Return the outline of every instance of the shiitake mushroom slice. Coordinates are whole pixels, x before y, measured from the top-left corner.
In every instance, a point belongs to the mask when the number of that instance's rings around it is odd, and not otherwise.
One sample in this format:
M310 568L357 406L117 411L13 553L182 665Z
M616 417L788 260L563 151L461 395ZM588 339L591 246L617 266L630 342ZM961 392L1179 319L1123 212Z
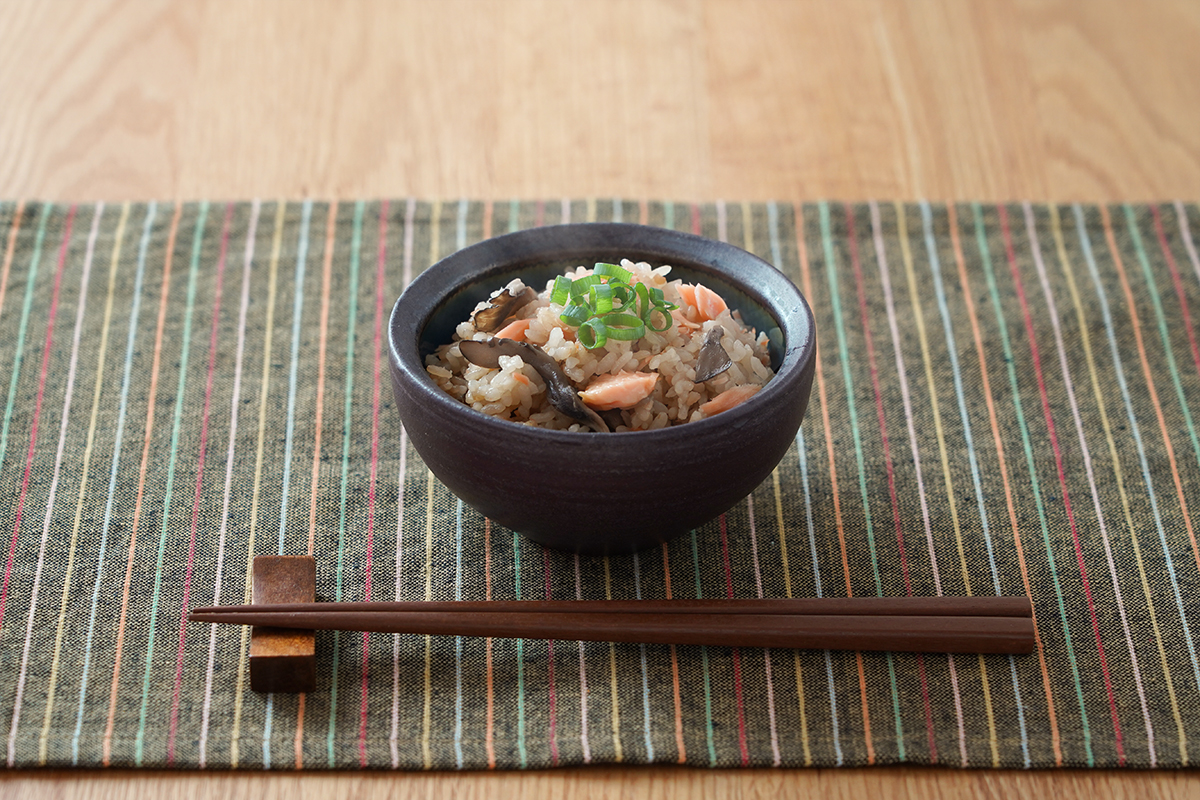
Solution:
M507 286L490 298L488 306L475 312L471 319L476 330L490 333L499 329L504 322L521 308L536 299L537 295L532 288L526 286L525 291L514 296Z
M730 357L721 344L724 330L720 325L714 325L709 331L701 348L697 362L695 382L701 383L710 380L730 368L732 364Z

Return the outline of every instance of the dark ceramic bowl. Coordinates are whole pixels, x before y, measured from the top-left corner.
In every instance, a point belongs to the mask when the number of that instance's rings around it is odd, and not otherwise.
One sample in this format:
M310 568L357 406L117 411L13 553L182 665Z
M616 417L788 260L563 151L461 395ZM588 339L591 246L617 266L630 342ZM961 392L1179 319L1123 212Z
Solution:
M459 497L492 520L551 548L585 554L629 553L658 544L717 517L748 494L768 476L792 443L808 404L815 363L815 333L812 312L794 284L769 263L736 247L690 234L629 224L573 224L532 229L496 237L456 252L419 275L396 302L390 319L389 336L392 385L400 417L416 450L440 481ZM468 318L476 304L515 276L538 289L566 268L623 258L673 266L670 277L702 282L720 293L748 324L770 334L774 378L750 400L718 416L665 429L617 434L600 434L539 429L483 415L444 393L425 372L423 355L451 340L456 323Z

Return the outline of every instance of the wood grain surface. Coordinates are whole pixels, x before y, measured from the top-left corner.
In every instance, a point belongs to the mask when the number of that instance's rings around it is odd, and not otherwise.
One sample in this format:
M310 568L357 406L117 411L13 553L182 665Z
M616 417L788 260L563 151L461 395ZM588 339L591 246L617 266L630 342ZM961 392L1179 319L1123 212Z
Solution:
M215 0L173 3L144 0L4 0L0 28L0 196L82 200L280 197L514 197L615 196L682 200L860 198L1134 200L1196 196L1200 175L1200 6L1195 0L1012 2L1001 0L757 0L606 0L588 3L565 0L358 0Z
M23 771L0 776L0 794L7 800L143 800L219 798L225 800L405 800L409 798L469 800L595 800L602 798L745 800L784 800L788 798L828 798L832 800L975 800L1052 800L1112 798L1158 800L1190 800L1197 795L1197 781L1189 772L1158 772L1154 773L1087 771L1040 772L970 771L916 768L713 771L672 767L637 768L597 767L523 773L346 773L258 774L224 773Z
M1097 201L1197 198L1200 178L1200 4L1192 0L976 0L745 0L386 0L339 3L332 0L0 0L0 197L75 200L372 197L472 198L613 196L683 200L861 198ZM1192 772L1015 772L906 769L717 772L668 768L594 768L520 774L228 774L105 771L17 771L0 776L4 798L463 798L715 797L986 798L1191 797L1200 791Z

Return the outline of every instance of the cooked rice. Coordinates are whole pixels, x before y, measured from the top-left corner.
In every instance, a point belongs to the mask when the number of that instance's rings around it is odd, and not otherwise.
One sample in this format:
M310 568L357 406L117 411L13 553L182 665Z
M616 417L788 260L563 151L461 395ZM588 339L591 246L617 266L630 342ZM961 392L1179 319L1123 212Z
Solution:
M687 304L680 292L681 280L667 281L671 266L653 267L625 259L620 264L639 281L663 290L666 301L677 305L672 326L662 333L649 330L637 341L621 341L610 338L604 347L588 350L575 340L575 330L558 319L563 307L549 301L552 280L538 295L537 299L516 311L515 319L532 319L524 337L550 354L580 391L597 376L625 371L658 372L659 378L650 396L630 408L619 410L622 423L615 431L649 430L695 421L707 416L700 406L735 386L766 384L774 374L769 365L768 337L743 324L739 311L727 308L714 319L701 321L697 309ZM459 323L452 343L441 346L426 358L426 370L443 390L477 410L496 417L543 428L590 431L590 427L555 410L547 400L545 383L535 370L518 356L500 356L500 369L485 368L466 361L456 343L465 339L488 340L493 334L477 330L470 320ZM721 342L732 362L729 369L706 382L696 383L695 365L707 332L717 325L726 331ZM524 291L525 284L517 278L506 286L514 296ZM581 267L565 274L576 280L592 273L591 269Z

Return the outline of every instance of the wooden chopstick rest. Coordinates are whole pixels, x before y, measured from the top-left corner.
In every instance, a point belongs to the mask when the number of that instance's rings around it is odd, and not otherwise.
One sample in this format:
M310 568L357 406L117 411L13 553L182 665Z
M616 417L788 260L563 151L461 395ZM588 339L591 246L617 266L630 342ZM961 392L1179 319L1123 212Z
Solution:
M253 690L259 692L310 692L316 688L316 664L315 635L313 630L255 626L251 628L250 649L250 683ZM260 556L254 556L252 575L254 604L310 603L315 601L315 559L310 556Z

